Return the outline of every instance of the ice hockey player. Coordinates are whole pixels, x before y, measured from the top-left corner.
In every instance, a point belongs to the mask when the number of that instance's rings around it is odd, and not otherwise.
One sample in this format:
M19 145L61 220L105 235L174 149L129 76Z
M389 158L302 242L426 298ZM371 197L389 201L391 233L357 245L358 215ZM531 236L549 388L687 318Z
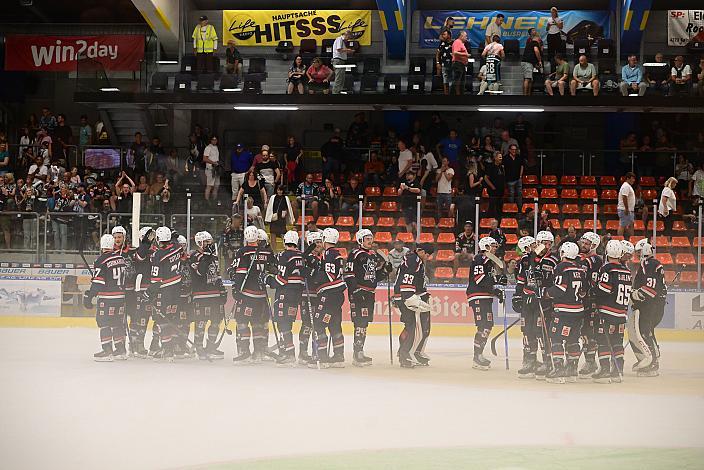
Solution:
M427 278L425 272L425 264L434 251L433 245L428 243L419 243L415 250L407 253L398 269L398 273L394 287L394 301L401 313L401 320L404 324L404 328L399 337L398 357L401 368L413 368L417 365L428 365L428 360L422 351L430 331L430 296L427 290Z
M305 287L301 312L301 328L299 332L299 356L298 363L302 365L307 365L318 362L313 360L318 357L316 346L318 341L310 342L313 331L312 322L317 306L318 273L321 268L321 257L324 247L322 240L322 232L316 231L310 231L305 234L307 248L303 254L305 265L304 283ZM309 342L313 348L312 354L308 354L309 348Z
M115 240L114 251L122 256L125 260L125 316L126 321L128 316L131 320L137 309L137 294L135 291L135 285L136 273L134 265L134 256L137 250L130 246L126 238L126 231L124 227L117 225L111 230L111 234ZM134 337L131 328L128 328L129 346L129 353L137 357L142 356L144 352L140 350L138 338Z
M621 262L627 269L631 270L630 265L635 249L634 245L630 241L626 240L621 240L622 249L623 253L621 258Z
M317 306L314 317L314 327L317 337L318 357L321 368L334 367L344 367L344 339L342 331L342 306L344 302L346 286L343 276L345 261L339 250L336 246L339 239L339 233L336 229L329 227L323 230L323 235L324 250L321 261L321 269L317 272L318 298ZM334 355L329 356L328 337L328 332L330 336Z
M167 227L163 226L156 229L157 248L151 255L152 270L151 275L151 284L147 292L148 299L152 302L154 319L159 327L161 344L162 348L155 358L173 362L174 356L174 345L180 333L177 328L177 317L181 278L180 267L182 249L180 245L173 240L171 230Z
M547 329L552 319L553 308L552 301L544 296L545 289L553 285L554 271L559 261L555 254L552 251L554 243L554 235L549 231L539 231L536 237L537 246L536 253L538 256L538 268L536 275L540 305L539 314L539 324L542 352L542 362L535 371L535 377L539 380L544 380L545 376L552 366L552 362L550 350L550 338Z
M631 273L620 261L623 254L623 246L619 240L610 240L606 245L605 249L606 263L599 269L598 283L594 292L597 311L597 334L600 370L592 376L595 383L620 383L623 371L624 359L623 337L624 335L632 282Z
M591 232L585 232L580 239L578 243L581 255L580 260L580 265L585 269L587 277L584 287L586 294L583 302L585 311L584 314L584 320L581 330L581 336L584 344L582 350L586 360L585 364L579 372L579 377L583 379L590 379L597 370L596 355L598 347L598 342L596 336L596 313L594 301L594 292L598 283L598 274L603 262L602 258L596 252L601 240L598 234Z
M259 245L259 233L256 226L250 225L244 229L244 238L245 244L236 254L232 264L228 271L233 284L232 291L236 304L235 310L237 351L233 361L236 365L244 364L251 362L258 363L263 359L267 348L267 325L270 315L266 298L266 291L260 280L265 271L270 259L271 254L261 249ZM250 338L253 348L250 350Z
M664 277L664 269L661 263L654 257L653 248L647 239L642 239L635 244L635 253L639 258L640 262L634 278L631 296L632 304L632 317L629 321L629 340L638 361L633 367L639 377L651 377L659 375L659 363L660 351L655 335L655 329L663 318L667 292Z
M194 238L196 249L189 255L188 266L190 271L192 299L193 298L194 342L198 358L202 360L211 359L224 359L224 353L218 350L215 345L221 322L224 318L224 303L226 295L221 279L216 245L211 234L206 231L196 232ZM207 342L204 346L206 326L208 327L207 334Z
M275 255L270 243L269 237L265 230L258 228L258 238L260 253L266 254L267 258L264 271L267 272L271 271L275 275L275 270L277 265ZM268 361L278 361L279 357L276 351L281 347L281 339L276 335L276 344L272 346L268 346L269 338L269 320L264 323L265 329L263 333L266 339L267 346L264 351L263 360ZM266 307L268 317L274 327L276 332L274 313L270 304L264 276L260 275L260 283L265 294Z
M537 361L538 341L541 336L540 314L538 305L537 284L538 257L534 251L536 247L536 240L531 236L523 236L518 241L518 248L523 254L518 263L518 271L516 277L516 290L511 302L515 311L521 313L521 330L523 334L523 366L518 372L518 378L535 378L535 373L538 367Z
M278 365L294 365L296 361L292 327L297 318L304 288L304 278L305 270L303 254L298 248L299 238L298 232L291 230L284 234L283 239L285 250L276 257L278 270L276 275L266 273L266 282L270 287L275 288L274 317L280 335Z
M179 332L174 349L174 357L178 359L193 358L196 352L191 350L187 340L190 334L191 324L194 320L193 302L191 300L191 290L192 286L191 275L189 264L190 255L188 251L188 244L184 235L178 235L175 237L178 244L182 249L179 267L181 278L178 307L177 316L177 325ZM172 240L174 237L174 233L172 233Z
M504 300L504 291L495 287L497 284L505 284L503 275L496 277L494 268L496 261L492 261L499 246L496 240L490 237L485 237L479 240L479 252L474 258L470 266L468 287L466 291L469 307L472 309L477 330L474 339L474 351L472 368L479 370L489 370L491 362L483 356L484 349L494 324L492 308L494 296L502 304Z
M546 374L546 382L564 384L568 377L570 382L576 382L577 366L581 352L579 341L579 335L584 313L583 298L585 294L586 272L576 261L579 255L579 247L574 242L564 242L560 248L560 262L555 268L553 285L545 290L545 296L553 300L553 317L549 329L553 368Z
M96 321L98 325L102 350L94 355L94 360L98 362L107 362L127 359L127 352L125 346L125 326L124 319L125 297L124 286L125 264L124 258L118 253L114 252L114 239L112 235L106 234L101 237L100 242L101 253L95 261L93 267L93 274L89 290L84 293L83 303L85 308L93 309L92 299L97 296L96 315Z
M376 288L380 274L386 264L372 249L373 235L370 229L361 229L356 234L357 247L350 251L347 261L344 275L347 286L352 321L354 328L353 353L353 365L360 367L372 365L372 359L363 354L367 333L367 327L373 320Z
M147 294L147 290L151 283L151 254L157 249L153 244L156 235L154 230L150 227L142 227L139 232L140 243L134 254L135 282L136 306L134 313L127 312L132 316L129 326L131 341L130 348L134 357L143 358L156 355L160 349L160 343L158 325L154 321L151 344L148 352L144 347L144 340L148 323L152 312L152 306Z

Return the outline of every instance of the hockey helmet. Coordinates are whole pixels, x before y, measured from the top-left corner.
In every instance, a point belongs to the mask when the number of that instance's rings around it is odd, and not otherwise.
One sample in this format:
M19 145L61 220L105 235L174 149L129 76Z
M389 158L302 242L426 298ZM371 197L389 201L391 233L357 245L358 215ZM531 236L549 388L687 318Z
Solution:
M285 233L283 237L284 245L293 245L297 246L299 242L299 237L298 232L293 230L290 230Z
M536 241L539 243L543 243L547 241L554 243L554 238L553 234L549 231L545 230L537 232Z
M116 234L121 234L124 236L126 235L126 231L125 228L119 225L117 225L111 230L111 234L114 236Z
M110 234L103 234L100 240L100 249L103 250L113 250L115 242L114 237Z
M536 239L531 236L523 236L525 237L521 237L518 241L518 246L521 251L524 252L528 251L530 247L536 243Z
M310 245L318 241L322 241L323 237L321 232L317 231L308 231L305 236L307 245Z
M177 237L177 241L179 244L180 245L185 248L187 245L187 240L184 235L180 235Z
M259 236L258 233L258 229L256 226L250 225L244 229L243 235L245 243L250 243L257 242Z
M172 233L170 229L167 227L163 226L156 229L156 236L157 242L167 242L171 241L172 237Z
M630 241L626 240L621 240L623 255L629 255L629 256L633 255L633 254L635 250L634 246Z
M498 242L493 238L488 236L479 240L478 246L480 251L487 251L490 247L494 245L498 246Z
M356 240L359 245L362 245L366 237L372 237L373 240L373 233L368 229L360 229L356 234Z
M640 258L647 258L653 256L653 248L648 239L646 238L640 240L636 243L634 247L635 251L640 251Z
M610 258L620 259L623 254L623 247L622 243L618 240L611 240L607 242L605 249L606 256Z
M333 228L329 227L323 230L323 241L326 243L333 244L333 245L338 243L339 237L339 231Z
M582 238L580 239L585 240L591 243L592 245L591 249L594 250L599 246L601 239L599 235L594 232L590 231L583 233Z
M571 242L564 242L560 248L560 257L563 258L572 259L572 260L576 259L579 254L579 248L575 243Z
M140 228L139 233L140 239L145 237L148 232L152 230L152 227L147 226Z
M196 244L199 248L203 248L205 240L206 241L211 241L213 240L212 236L209 232L205 231L202 231L195 234L194 239Z
M268 242L268 236L265 230L261 229L258 229L258 241Z

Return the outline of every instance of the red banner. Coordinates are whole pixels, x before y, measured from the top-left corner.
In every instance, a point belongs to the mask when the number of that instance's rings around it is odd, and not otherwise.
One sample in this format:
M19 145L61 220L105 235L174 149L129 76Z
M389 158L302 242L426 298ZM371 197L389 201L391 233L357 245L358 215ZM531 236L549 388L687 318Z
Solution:
M79 60L93 60L99 62L107 70L132 71L140 69L140 62L144 57L145 41L142 35L65 36L9 35L6 37L5 58L5 71L62 71L66 72L75 71Z

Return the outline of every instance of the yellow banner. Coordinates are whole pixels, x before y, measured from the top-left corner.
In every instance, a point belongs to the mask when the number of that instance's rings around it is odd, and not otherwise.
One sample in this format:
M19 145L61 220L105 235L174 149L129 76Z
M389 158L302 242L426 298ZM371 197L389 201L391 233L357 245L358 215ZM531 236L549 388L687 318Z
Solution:
M223 44L227 44L228 40L234 40L237 45L246 46L275 46L281 41L287 40L292 41L294 45L300 45L301 39L315 39L320 46L323 39L335 39L343 32L349 30L352 34L352 38L357 40L362 45L371 45L371 10L223 10Z

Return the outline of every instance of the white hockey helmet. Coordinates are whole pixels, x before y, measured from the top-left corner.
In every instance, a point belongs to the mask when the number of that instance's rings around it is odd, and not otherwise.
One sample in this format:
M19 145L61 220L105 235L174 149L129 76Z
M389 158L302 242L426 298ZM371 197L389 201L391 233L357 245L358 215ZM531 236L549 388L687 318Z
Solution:
M252 243L258 241L259 234L258 233L258 229L256 226L250 225L245 228L243 233L244 241L247 243Z
M523 252L527 251L530 247L532 245L536 243L536 239L531 236L523 236L525 237L521 237L518 241L518 245L519 249Z
M493 245L494 245L498 246L498 242L493 238L488 236L479 240L478 246L480 251L486 251Z
M156 238L157 242L168 242L171 240L172 236L171 230L168 227L162 226L156 229Z
M607 242L605 249L606 256L610 258L620 259L623 254L623 246L620 240L611 240Z
M633 244L630 241L626 240L621 240L623 255L629 254L629 257L633 255L635 248Z
M290 230L285 233L283 237L284 245L295 245L297 246L299 242L299 236L298 232L293 230Z
M574 260L578 257L579 253L579 248L575 243L571 242L564 242L560 248L560 257Z
M318 231L309 231L305 233L306 245L310 245L318 241L322 241L323 239L322 233Z
M640 258L647 258L653 256L653 248L648 239L645 238L638 241L635 245L634 250L640 252Z
M356 240L359 245L362 245L363 242L366 237L372 237L373 239L373 234L371 230L367 229L360 229L356 234Z
M205 241L211 241L213 240L212 236L209 232L205 231L200 231L202 232L197 232L194 237L194 240L196 244L199 248L202 248Z
M124 227L119 225L117 225L111 230L111 234L114 236L116 234L121 234L124 236L126 235L126 231Z
M152 227L147 226L140 228L139 233L140 239L144 237L151 229L152 231Z
M257 234L258 232L258 241L261 241L268 242L269 239L267 234L265 230L261 229L258 229Z
M594 232L590 231L587 231L589 232L585 232L582 236L581 239L589 241L592 245L592 250L594 250L599 246L601 239L599 235Z
M103 250L113 250L115 242L114 237L110 234L105 234L101 236L100 243L100 249Z
M180 245L185 248L187 245L187 240L184 235L179 235L177 239L177 240L179 244Z
M333 245L338 243L339 237L339 231L334 228L328 227L323 230L323 241L326 243L333 244Z
M536 240L538 243L542 243L548 241L552 243L554 243L554 236L550 231L544 230L543 231L539 231L536 236Z

